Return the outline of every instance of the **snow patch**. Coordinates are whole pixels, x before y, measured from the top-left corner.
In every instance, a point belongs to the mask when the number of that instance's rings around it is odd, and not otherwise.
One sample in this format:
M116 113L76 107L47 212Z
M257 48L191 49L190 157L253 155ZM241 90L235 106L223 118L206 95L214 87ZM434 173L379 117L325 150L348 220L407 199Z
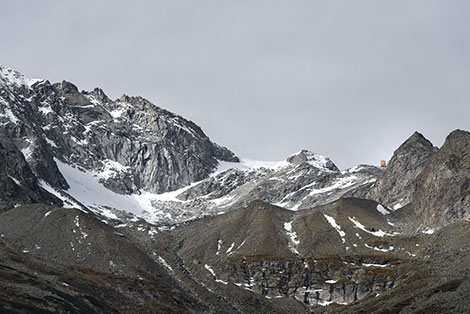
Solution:
M13 113L10 109L11 108L4 108L4 112L6 113L2 114L2 115L7 117L9 120L15 124L18 124L19 120L18 119Z
M158 261L165 267L172 272L174 272L171 266L160 256L158 256Z
M263 161L247 159L240 159L240 162L230 162L222 161L218 160L218 166L215 171L212 175L218 174L230 169L247 170L251 170L263 168L268 169L276 170L290 165L287 161L273 161L275 162L267 161Z
M152 200L165 201L170 201L183 203L186 201L182 201L177 198L178 195L201 183L201 181L199 181L191 184L187 186L174 191L167 192L159 194L151 194L146 192L148 197L152 199Z
M55 189L42 179L39 179L39 186L41 187L48 192L63 201L64 205L62 206L65 208L74 208L81 209L82 207L74 201L67 197L62 195L59 191Z
M337 304L343 305L347 305L349 303L345 302L341 302L329 301L320 301L319 300L318 305L323 306L327 306L334 303Z
M292 226L293 221L289 221L291 222L285 222L284 224L284 228L289 238L289 249L294 253L298 255L300 255L297 249L296 248L299 244L300 242L295 231L293 231Z
M19 180L14 177L10 176L9 175L10 180L11 178L17 186L21 186L21 184Z
M336 222L334 218L328 215L324 214L323 214L324 216L332 227L337 231L341 238L343 243L345 243L345 238L344 240L345 234L345 233L341 228Z
M33 152L33 149L32 151L31 146L28 146L28 147L21 149L21 153L22 153L25 159L26 160L28 161L30 159Z
M181 121L177 118L170 118L169 121L175 126L179 128L188 133L194 137L196 137L196 132L192 129L185 125L184 126L184 121Z
M246 238L235 250L236 251L242 247L246 242Z
M118 108L109 112L111 115L115 120L121 118L123 114L127 111L127 108L125 107L122 107Z
M380 204L378 204L376 208L378 212L379 211L381 214L386 215L391 213L385 208L385 207Z
M207 270L211 273L214 278L215 282L221 283L226 285L229 283L226 281L224 281L220 279L217 279L216 273L214 271L209 265L205 264L205 266L204 266L206 270Z
M365 169L365 167L360 165L358 165L346 170L346 172L350 173L354 173L359 172L363 169Z
M44 137L44 138L48 144L55 148L59 148L58 147L55 142L46 137Z
M117 218L107 207L113 208L133 213L138 215L142 215L144 211L151 212L154 210L148 202L148 194L144 193L140 195L122 195L114 192L106 188L99 182L99 178L95 173L88 171L80 170L64 163L57 159L54 159L60 171L66 180L70 187L66 192L87 206L98 208L105 214L114 219Z
M234 202L235 196L236 195L227 195L216 199L213 199L209 200L210 202L215 204L217 206L222 206L220 205L228 206L232 203Z
M153 227L151 227L148 231L148 235L152 237L155 237L158 233L157 229Z
M121 173L129 172L130 171L130 167L129 166L125 166L120 163L119 162L108 159L107 159L103 161L104 166L102 170L98 172L97 173L97 174L100 178L107 179L114 177L118 174Z
M388 233L385 232L380 229L376 231L373 231L366 229L366 227L356 220L355 217L348 217L351 222L355 225L355 227L360 229L365 232L373 235L377 237L392 236L393 236L399 233L396 233L392 234Z
M393 206L393 210L397 210L403 207L404 206L400 203L398 203Z
M45 81L41 79L30 78L10 68L0 65L0 82L4 82L2 83L9 86L15 86L19 87L24 86L31 88L31 86L38 82Z
M220 250L223 243L223 242L220 238L218 241L218 245L216 255L219 255L220 254Z
M79 220L79 216L77 215L74 220L75 224L75 225L79 230L81 234L83 239L86 239L88 236L88 234L83 231L80 225Z
M383 267L381 268L386 267L391 265L389 264L374 264L362 263L362 266L369 267Z
M394 246L389 246L389 248L388 249L384 249L377 247L373 247L369 245L366 243L365 245L366 247L377 251L386 252L392 251L394 248Z
M235 244L234 241L228 249L227 248L226 254L229 255L233 254L232 250Z
M331 185L323 188L317 189L313 189L309 194L309 196L320 194L332 191L338 189L344 189L352 186L356 184L358 180L357 176L352 175L352 176L341 178L337 180ZM306 185L304 188L307 187ZM314 184L316 183L315 181Z
M206 270L207 270L215 277L216 277L216 273L214 271L209 265L205 264L205 266L204 266Z
M48 105L46 106L40 107L38 108L39 112L41 112L45 117L48 114L53 112L52 108Z

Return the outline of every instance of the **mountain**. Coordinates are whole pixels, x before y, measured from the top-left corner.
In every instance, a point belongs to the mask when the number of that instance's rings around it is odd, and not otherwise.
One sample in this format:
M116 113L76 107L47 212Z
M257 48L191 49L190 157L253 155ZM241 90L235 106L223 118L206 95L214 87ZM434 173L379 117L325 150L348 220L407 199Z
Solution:
M422 134L415 132L412 136L405 141L394 153L387 166L383 175L375 184L372 188L367 190L363 198L367 198L374 199L386 205L395 209L399 208L411 202L411 198L416 189L414 183L417 177L437 150L430 141L425 138Z
M470 218L470 133L466 131L456 130L449 134L446 139L444 144L426 165L417 178L416 187L416 191L413 195L413 203L418 216L427 224L434 226L441 226L452 222Z
M278 163L257 162L240 159L227 149L211 142L199 127L190 121L157 107L141 97L123 96L113 102L98 88L90 92L79 92L77 87L68 82L52 84L45 80L32 79L3 66L0 70L1 86L0 101L3 105L0 117L5 138L9 138L21 152L36 180L37 190L46 190L61 200L68 207L82 207L103 215L107 220L115 217L133 219L128 213L155 223L172 224L222 212L245 205L252 200L260 199L294 209L305 208L335 200L343 193L356 187L374 181L381 170L375 167L365 166L356 167L347 171L340 171L327 157L303 150ZM5 209L9 209L21 201L5 198Z
M66 173L74 172L86 173L115 194L120 204L119 195L132 195L136 197L146 193L159 193L174 190L205 178L215 170L219 160L235 162L239 159L230 151L210 141L200 128L192 122L158 107L140 97L130 97L125 95L113 101L108 98L101 89L96 89L91 92L79 92L77 87L66 81L53 84L46 80L31 79L13 70L2 66L0 70L0 122L4 138L9 138L22 153L30 169L37 179L36 184L54 194L63 194L62 191L69 191L69 195L60 197L72 206L78 202L84 205L94 205L94 199L89 200L83 195L88 193L87 189L74 188L73 181L79 181L75 178L65 177ZM137 204L135 212L141 213L145 206ZM113 207L105 202L96 206Z
M261 200L293 210L303 209L330 202L359 187L375 181L382 172L378 167L362 165L341 172L329 158L304 150L290 156L286 160L278 162L264 162L242 159L240 163L224 163L220 165L219 170L205 179L182 189L161 196L160 199L165 200L160 206L171 212L171 217L181 217L178 222L185 220L189 217L201 217L205 215L214 215L247 205L250 201Z
M304 149L277 162L254 161L238 157L228 149L212 142L196 124L156 106L143 98L126 96L111 101L100 88L83 92L70 82L51 83L46 80L30 78L0 65L0 311L8 313L399 313L469 313L470 282L469 207L470 132L458 130L451 133L439 149L416 131L396 150L385 168L363 165L340 171L328 157Z

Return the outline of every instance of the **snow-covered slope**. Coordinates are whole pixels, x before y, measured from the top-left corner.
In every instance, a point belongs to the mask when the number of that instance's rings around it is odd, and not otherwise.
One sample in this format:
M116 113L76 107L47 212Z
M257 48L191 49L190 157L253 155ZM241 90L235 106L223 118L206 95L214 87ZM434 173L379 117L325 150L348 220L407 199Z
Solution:
M0 65L0 86L8 86L23 87L31 88L35 84L44 80L38 79L28 77L10 68Z
M220 162L218 169L208 178L191 184L175 191L158 194L143 190L128 194L119 194L103 186L102 179L107 177L109 170L99 171L86 170L76 166L69 165L57 159L55 160L61 173L69 185L69 189L55 189L42 180L40 185L63 200L66 207L85 207L110 219L129 220L140 218L155 224L174 224L200 217L219 214L244 205L255 199L262 199L295 211L336 200L345 193L357 187L374 181L378 171L375 167L365 166L344 171L334 171L324 167L318 168L310 163L297 164L287 161L303 151L293 155L286 160L278 162L265 162L242 159L239 163ZM320 156L330 162L326 157Z
M371 185L383 171L376 167L364 165L341 171L326 157L304 150L290 156L286 160L278 162L262 162L242 159L240 163L228 164L223 162L217 171L208 178L196 183L175 196L174 200L167 202L166 207L171 208L176 212L181 208L196 208L204 213L215 214L243 206L254 200L262 200L294 211L330 202L339 198L346 193L364 185Z
M217 168L218 160L234 162L239 160L231 151L212 142L196 124L181 117L160 108L140 97L130 97L125 95L113 101L106 96L103 91L97 88L91 92L79 91L77 87L68 82L52 84L49 81L29 78L7 67L0 66L0 135L12 141L18 150L22 152L28 165L44 187L52 191L68 191L75 195L76 188L63 165L93 173L99 181L99 187L103 185L115 195L144 195L143 190L153 194L176 190L207 177ZM147 207L137 209L134 203L121 202L122 196L115 207L133 212L143 212ZM76 197L77 201L89 204L82 199L83 193ZM109 206L106 200L102 206Z

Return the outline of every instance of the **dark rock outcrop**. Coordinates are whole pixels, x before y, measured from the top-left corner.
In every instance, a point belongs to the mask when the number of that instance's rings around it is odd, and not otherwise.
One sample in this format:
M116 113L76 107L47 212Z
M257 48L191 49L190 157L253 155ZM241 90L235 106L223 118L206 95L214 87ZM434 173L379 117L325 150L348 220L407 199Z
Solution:
M415 192L412 199L414 208L418 217L427 224L433 226L443 226L455 221L470 218L470 133L466 131L456 130L449 134L443 145L439 150L432 158L418 177L415 188Z
M155 256L142 250L137 243L133 243L122 235L116 235L116 231L92 216L73 209L66 209L34 204L16 208L0 215L0 312L5 313L189 313L206 313L210 309L173 278L158 261Z
M51 204L61 206L63 202L47 192L38 185L39 182L26 161L22 153L18 150L14 144L5 137L0 136L0 212L13 208L22 204L35 203L40 203Z

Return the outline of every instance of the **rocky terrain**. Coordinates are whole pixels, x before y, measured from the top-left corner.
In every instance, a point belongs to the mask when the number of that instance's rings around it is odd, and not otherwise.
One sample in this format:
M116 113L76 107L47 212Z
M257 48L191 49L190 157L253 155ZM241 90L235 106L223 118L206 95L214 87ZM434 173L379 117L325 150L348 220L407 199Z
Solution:
M70 82L54 83L28 77L0 65L0 311L7 313L410 313L468 313L470 261L469 229L470 183L470 132L459 130L450 133L441 149L433 146L422 134L415 132L395 151L385 169L364 164L342 171L327 157L303 149L280 162L263 162L239 158L229 150L212 142L196 124L156 106L143 98L124 96L111 101L99 87L91 92L81 91Z
M417 177L437 150L422 134L415 132L412 136L405 141L394 153L383 174L373 186L367 187L361 191L358 190L354 191L356 196L363 198L372 199L376 200L394 209L397 209L411 202L412 194L417 191L415 182Z
M26 159L31 159L32 170L54 188L68 188L67 184L54 162L54 158L79 167L102 174L103 184L110 189L119 193L129 193L145 189L159 193L173 190L204 178L214 170L219 161L238 161L237 157L227 149L212 143L199 127L190 121L162 109L140 97L131 97L124 95L118 99L112 101L98 88L90 92L81 92L71 82L64 82L52 84L48 81L28 78L13 70L0 66L0 101L1 105L0 120L2 130L24 153Z
M441 148L426 165L422 172L419 175L416 182L416 190L413 196L413 203L418 214L426 224L437 226L441 226L452 222L470 218L470 137L467 131L456 130L449 135Z

